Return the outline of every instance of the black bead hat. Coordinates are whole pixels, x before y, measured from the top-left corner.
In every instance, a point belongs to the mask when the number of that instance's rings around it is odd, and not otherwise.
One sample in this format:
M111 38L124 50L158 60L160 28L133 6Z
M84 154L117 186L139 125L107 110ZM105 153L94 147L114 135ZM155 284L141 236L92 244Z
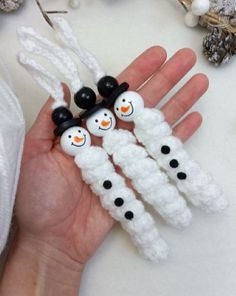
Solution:
M81 88L74 96L75 104L80 108L85 110L80 113L80 119L85 119L89 117L100 109L103 108L110 108L114 103L118 96L124 92L129 88L129 84L125 82L119 85L117 81L114 77L110 76L104 76L99 80L97 84L97 88L99 93L104 99L100 100L96 103L96 95L94 91L90 88L86 87Z
M73 117L73 115L70 110L66 107L62 106L60 106L53 111L52 116L52 120L57 126L54 131L54 133L56 136L60 136L68 129L75 126L81 126L82 122L83 121L79 118Z

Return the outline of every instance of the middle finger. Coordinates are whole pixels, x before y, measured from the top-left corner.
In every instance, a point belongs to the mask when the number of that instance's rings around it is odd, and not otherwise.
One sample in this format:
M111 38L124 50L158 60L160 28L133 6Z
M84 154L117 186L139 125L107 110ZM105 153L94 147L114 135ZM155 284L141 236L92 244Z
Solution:
M208 79L204 74L196 74L162 107L161 110L164 113L166 121L171 125L172 125L184 115L200 98L206 91L208 87L209 84Z
M180 50L170 58L156 74L139 90L140 95L145 99L145 105L148 107L155 107L166 94L185 76L194 65L196 61L196 56L192 50L186 48Z

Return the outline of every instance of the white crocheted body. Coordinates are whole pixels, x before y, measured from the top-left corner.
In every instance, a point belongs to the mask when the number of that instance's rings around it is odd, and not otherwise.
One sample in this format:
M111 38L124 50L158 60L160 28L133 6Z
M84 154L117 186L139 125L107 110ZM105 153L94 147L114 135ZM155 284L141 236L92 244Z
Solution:
M131 180L134 187L141 195L143 199L153 206L158 213L170 224L176 227L186 227L190 223L192 216L190 211L187 207L185 200L179 194L175 187L170 184L166 175L161 171L156 161L149 157L145 149L137 144L136 139L132 133L126 130L118 129L109 132L103 139L103 146L107 153L112 155L114 163L119 166L120 166L124 174Z
M215 184L210 176L200 168L200 167L189 155L185 150L180 140L177 138L171 135L172 131L169 125L164 120L163 114L158 110L145 108L137 115L134 122L135 124L134 132L138 140L144 145L151 156L156 159L161 168L163 168L171 179L176 182L178 189L185 194L188 199L196 206L200 207L207 211L212 212L223 210L226 206L227 202L221 189ZM178 166L171 167L171 160L177 161Z
M134 192L126 186L125 181L121 176L116 173L114 167L110 161L109 161L107 153L100 147L90 146L92 147L87 148L74 158L77 165L81 170L84 181L91 186L91 188L95 194L99 196L102 206L109 211L110 215L116 220L120 222L125 230L130 234L133 241L138 248L140 253L146 258L153 261L158 261L167 257L168 249L166 244L160 236L157 229L154 224L154 221L150 214L146 212L142 203L136 199ZM133 214L133 219L127 219L126 217L127 213ZM118 198L123 201L123 204L117 202ZM109 186L103 186L108 183Z

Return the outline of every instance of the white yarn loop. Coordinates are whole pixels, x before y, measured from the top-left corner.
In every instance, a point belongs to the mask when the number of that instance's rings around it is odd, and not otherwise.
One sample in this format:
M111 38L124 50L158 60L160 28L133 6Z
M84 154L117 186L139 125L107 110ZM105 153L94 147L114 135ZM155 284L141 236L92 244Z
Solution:
M80 78L78 69L73 61L67 53L63 49L42 36L38 33L31 27L20 27L18 30L19 41L24 47L27 51L33 54L44 57L51 61L56 68L65 76L65 78L69 80L71 84L72 90L75 93L80 90L84 86Z
M79 57L81 61L89 70L93 75L94 81L97 85L97 83L100 79L106 75L106 74L95 57L94 55L84 48L82 48L80 44L71 27L65 19L61 17L55 17L52 19L54 27L57 33L57 37L62 41L65 47L69 48L75 52Z
M25 53L21 52L17 55L19 63L32 75L32 76L39 84L39 85L49 93L55 101L52 106L52 109L56 109L58 107L63 106L67 106L67 104L64 99L64 93L63 88L59 80L52 74L45 69L45 68L38 64L32 59L28 57Z

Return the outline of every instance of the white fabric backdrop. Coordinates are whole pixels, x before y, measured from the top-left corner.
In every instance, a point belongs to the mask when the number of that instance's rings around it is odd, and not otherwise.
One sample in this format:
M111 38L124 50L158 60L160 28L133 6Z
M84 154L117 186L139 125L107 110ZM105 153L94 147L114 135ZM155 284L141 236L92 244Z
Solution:
M204 29L190 29L185 27L183 23L184 12L181 6L174 0L81 0L81 9L68 12L72 24L77 30L82 42L97 55L110 74L117 75L129 62L146 48L155 44L163 45L167 50L169 56L182 47L192 47L198 55L198 64L185 80L195 72L205 72L210 77L210 89L204 97L193 109L202 112L204 119L203 126L186 145L188 149L197 160L208 170L213 172L216 179L224 187L230 202L230 208L222 215L215 215L209 216L193 208L194 220L193 225L187 230L183 232L171 229L158 220L160 231L170 245L172 252L168 261L159 265L152 264L143 260L136 252L127 235L118 226L113 230L88 264L82 281L81 296L108 295L116 296L120 295L139 296L147 295L152 296L236 296L236 290L236 181L236 116L235 91L236 59L229 65L218 69L208 64L201 53L202 43L202 38L205 33ZM26 0L25 6L15 14L7 15L0 14L0 54L4 57L10 68L26 118L27 125L29 128L46 98L46 94L17 63L15 56L19 48L15 31L18 25L32 25L46 35L52 37L51 30L42 18L33 0ZM43 0L43 4L48 9L62 9L67 8L67 1L59 0ZM84 79L92 85L92 81L85 69L81 66Z

